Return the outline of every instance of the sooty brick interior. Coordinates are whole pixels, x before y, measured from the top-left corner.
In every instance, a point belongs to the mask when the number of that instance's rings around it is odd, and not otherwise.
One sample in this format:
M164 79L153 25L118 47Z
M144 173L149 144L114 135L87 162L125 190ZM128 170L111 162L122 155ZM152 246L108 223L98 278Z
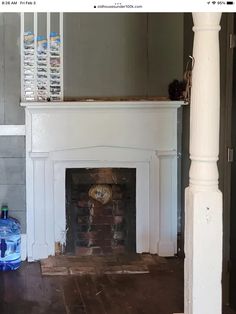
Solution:
M66 221L67 225L66 246L66 252L77 255L99 255L129 252L135 252L136 248L136 170L133 168L77 168L66 170ZM89 192L90 188L97 184L111 187L112 194L111 198L105 205L89 196Z

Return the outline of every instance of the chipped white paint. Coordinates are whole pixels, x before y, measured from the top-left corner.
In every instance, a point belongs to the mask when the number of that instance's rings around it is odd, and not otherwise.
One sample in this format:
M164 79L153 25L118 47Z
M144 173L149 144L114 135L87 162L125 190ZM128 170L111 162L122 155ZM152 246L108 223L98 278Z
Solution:
M22 104L26 109L26 170L28 259L33 260L43 258L55 253L55 241L64 242L66 230L65 207L65 172L67 168L124 167L136 169L136 248L137 252L144 252L157 253L162 256L173 256L177 251L177 109L181 106L181 102L140 102L98 102L26 103Z
M217 164L219 149L219 121L220 105L219 62L219 42L218 33L220 29L219 23L221 17L221 13L193 13L194 25L193 29L195 33L194 40L193 56L195 60L192 82L191 107L190 120L190 156L191 160L190 175L190 183L186 191L185 218L185 251L186 255L185 266L185 314L221 314L221 283L222 261L222 195L218 188L218 173Z

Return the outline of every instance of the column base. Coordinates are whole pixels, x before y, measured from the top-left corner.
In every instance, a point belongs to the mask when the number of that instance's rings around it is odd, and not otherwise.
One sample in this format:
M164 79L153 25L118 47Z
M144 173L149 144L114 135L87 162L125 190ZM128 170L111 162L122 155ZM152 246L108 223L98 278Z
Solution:
M220 191L196 191L191 188L186 188L185 221L185 251L186 255L185 262L185 313L190 314L207 314L212 313L217 314L221 314L221 299L222 251L222 195Z

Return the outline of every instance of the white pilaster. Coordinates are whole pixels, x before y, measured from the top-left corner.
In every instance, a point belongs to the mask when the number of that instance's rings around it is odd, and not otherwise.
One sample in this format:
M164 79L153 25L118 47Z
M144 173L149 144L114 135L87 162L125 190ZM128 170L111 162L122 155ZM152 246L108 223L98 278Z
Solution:
M159 159L159 202L160 210L161 214L159 218L159 230L158 253L159 256L172 256L177 253L177 241L176 237L177 233L177 190L176 186L177 178L177 158L176 153L173 152L172 155L168 152L164 153L159 151L158 155Z
M185 217L185 251L186 255L185 264L185 314L208 314L212 313L217 314L221 314L221 283L222 261L222 197L221 193L218 189L218 173L217 164L219 148L219 126L220 94L219 71L219 42L218 33L220 29L219 23L221 17L221 13L193 13L194 26L193 30L195 34L194 39L193 56L195 60L192 81L190 124L190 157L191 161L189 186L186 190Z
M45 162L48 155L47 153L31 153L31 157L33 161L33 210L34 208L33 215L34 217L32 222L34 225L34 236L28 241L29 249L30 253L32 249L32 255L35 259L44 258L48 257L48 247L46 230L47 222L46 204L45 193L46 191L45 186L46 182L45 177Z

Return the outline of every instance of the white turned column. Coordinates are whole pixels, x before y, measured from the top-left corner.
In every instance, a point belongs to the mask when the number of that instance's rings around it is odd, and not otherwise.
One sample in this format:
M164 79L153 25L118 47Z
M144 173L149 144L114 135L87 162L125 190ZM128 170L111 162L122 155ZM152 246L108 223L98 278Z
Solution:
M194 39L193 56L195 60L192 81L190 125L190 157L191 161L189 186L186 190L185 211L185 252L186 256L185 263L185 314L221 314L221 283L222 261L222 195L218 188L218 173L217 164L219 149L219 124L220 102L219 61L219 32L220 28L219 24L221 16L221 13L193 13L194 26L193 30L195 34Z

